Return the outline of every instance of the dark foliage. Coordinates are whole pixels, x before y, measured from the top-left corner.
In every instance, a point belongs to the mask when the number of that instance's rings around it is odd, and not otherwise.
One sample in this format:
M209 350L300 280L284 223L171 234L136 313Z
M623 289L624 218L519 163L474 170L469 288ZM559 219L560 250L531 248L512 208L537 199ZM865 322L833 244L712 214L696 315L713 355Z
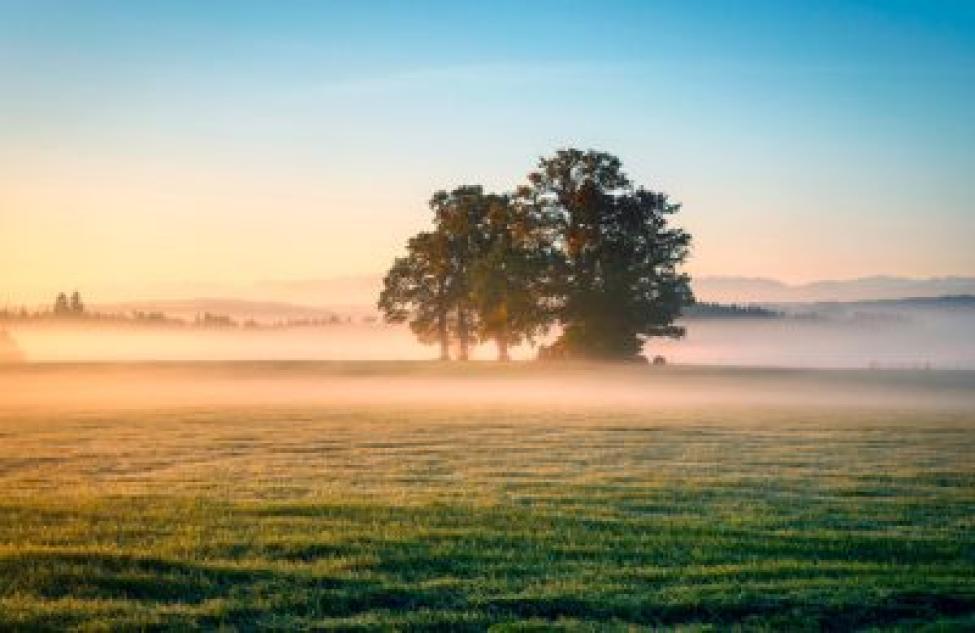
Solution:
M687 276L677 270L689 253L690 235L669 225L668 218L680 208L665 195L633 185L622 171L619 159L606 153L569 149L541 161L538 171L529 174L528 183L511 196L485 193L480 185L436 192L429 203L434 215L434 230L410 239L407 256L396 260L385 279L378 306L390 322L408 322L423 342L440 341L442 358L447 358L448 336L457 342L458 358L466 360L472 339L495 340L502 360L507 359L509 346L534 337L557 321L562 327L562 336L542 353L546 358L638 359L645 339L655 336L681 337L685 330L673 324L683 306L693 301Z

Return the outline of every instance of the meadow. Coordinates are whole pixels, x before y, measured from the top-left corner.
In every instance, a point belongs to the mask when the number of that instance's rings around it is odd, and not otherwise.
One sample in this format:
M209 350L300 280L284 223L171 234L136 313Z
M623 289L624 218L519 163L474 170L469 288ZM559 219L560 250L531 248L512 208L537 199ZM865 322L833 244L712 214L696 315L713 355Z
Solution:
M175 366L25 365L0 371L0 630L308 629L341 630L972 630L975 621L975 372L833 372L688 368L577 368L547 371L518 367L352 364L206 364Z

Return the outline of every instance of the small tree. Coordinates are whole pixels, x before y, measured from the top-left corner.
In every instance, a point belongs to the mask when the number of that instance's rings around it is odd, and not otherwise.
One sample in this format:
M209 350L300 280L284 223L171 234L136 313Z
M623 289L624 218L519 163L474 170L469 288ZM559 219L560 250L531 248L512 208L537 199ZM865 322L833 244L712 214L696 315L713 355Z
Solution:
M85 308L83 303L79 292L76 291L71 294L70 300L69 309L71 313L76 315L80 315L84 313Z
M60 292L56 298L53 309L54 314L58 316L62 316L72 313L67 295L63 292Z

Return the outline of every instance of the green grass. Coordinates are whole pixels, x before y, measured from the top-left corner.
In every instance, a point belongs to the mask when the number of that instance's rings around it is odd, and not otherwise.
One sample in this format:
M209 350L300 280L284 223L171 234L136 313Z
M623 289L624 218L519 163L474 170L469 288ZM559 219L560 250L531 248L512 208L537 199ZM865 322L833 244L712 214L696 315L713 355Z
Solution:
M261 629L628 630L632 628L799 630L975 630L975 412L966 410L803 407L681 407L655 411L567 410L316 408L282 408L5 412L0 420L0 629Z

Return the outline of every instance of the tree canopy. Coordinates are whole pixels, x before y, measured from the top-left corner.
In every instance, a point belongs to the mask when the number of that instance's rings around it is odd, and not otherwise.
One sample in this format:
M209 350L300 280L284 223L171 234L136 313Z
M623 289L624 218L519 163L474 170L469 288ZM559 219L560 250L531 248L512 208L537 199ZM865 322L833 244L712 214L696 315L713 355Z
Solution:
M397 258L385 278L378 305L388 322L407 322L422 343L440 342L441 359L449 359L451 342L456 343L456 358L467 359L472 342L495 341L500 359L508 360L510 346L533 340L557 323L562 334L539 354L546 358L624 359L637 358L646 340L655 336L680 337L685 331L674 323L682 307L692 301L688 277L678 269L689 254L690 235L669 225L669 218L681 208L666 195L635 186L622 170L619 159L607 153L566 149L540 161L537 169L528 175L527 183L510 194L487 193L477 184L434 193L430 201L434 228L408 240L406 257Z
M683 306L692 301L688 276L677 270L689 254L690 234L669 226L668 217L678 211L681 205L670 202L667 195L635 186L623 172L619 158L602 152L567 149L540 161L538 168L528 176L529 186L521 191L555 230L563 266L559 281L559 295L563 298L557 316L564 330L560 338L546 351L550 356L608 359L632 358L638 356L646 339L656 336L681 337L685 330L673 324Z
M451 291L452 275L445 236L438 232L421 232L407 242L407 255L396 259L384 279L384 286L379 299L378 306L388 321L394 323L408 322L411 329L422 343L439 342L441 360L449 359L448 314L452 307L453 295Z

